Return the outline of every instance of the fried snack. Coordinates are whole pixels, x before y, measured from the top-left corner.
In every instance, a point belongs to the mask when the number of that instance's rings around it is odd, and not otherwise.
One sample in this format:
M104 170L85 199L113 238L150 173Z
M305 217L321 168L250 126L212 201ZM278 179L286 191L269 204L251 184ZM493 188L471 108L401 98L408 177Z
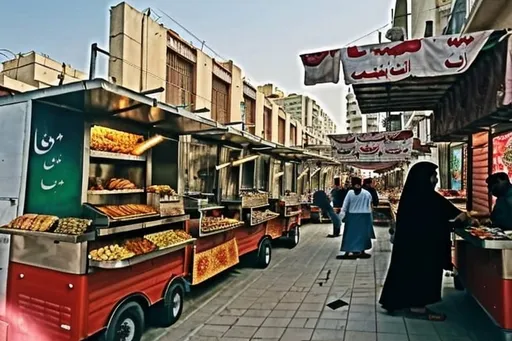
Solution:
M157 247L154 243L149 240L142 238L137 238L130 240L126 241L125 245L125 248L136 255L140 255L148 253L156 250L158 248Z
M240 224L242 223L238 220L229 218L219 217L204 217L201 222L201 230L204 232L211 232L230 228Z
M33 223L37 217L39 215L35 214L27 214L26 213L25 218L22 222L20 227L19 228L23 230L30 230Z
M113 178L108 181L104 187L109 190L115 190L132 189L136 189L136 185L129 180L121 178Z
M97 249L90 251L89 255L90 259L97 261L114 261L127 259L136 255L132 252L131 252L124 247L117 245L119 244L113 244L115 245L110 245Z
M153 185L148 187L147 188L147 192L150 193L156 193L161 195L176 196L177 194L175 190L173 189L168 185Z
M54 232L57 233L73 235L80 235L86 232L92 222L91 220L71 217L63 218L59 219L57 227Z
M138 144L143 142L144 138L142 136L119 131L105 127L95 126L91 128L91 140L90 147L94 150L118 153L127 154L132 154L132 152Z
M38 215L34 220L31 225L29 229L33 231L36 231L45 232L49 231L58 220L59 219L57 216L43 215Z
M172 246L190 239L193 238L189 234L182 230L171 230L167 231L156 233L145 236L145 239L149 240L160 248L164 248Z
M100 211L113 218L123 218L121 217L144 215L155 214L158 212L152 207L147 205L135 204L127 204L125 205L108 205L97 207Z

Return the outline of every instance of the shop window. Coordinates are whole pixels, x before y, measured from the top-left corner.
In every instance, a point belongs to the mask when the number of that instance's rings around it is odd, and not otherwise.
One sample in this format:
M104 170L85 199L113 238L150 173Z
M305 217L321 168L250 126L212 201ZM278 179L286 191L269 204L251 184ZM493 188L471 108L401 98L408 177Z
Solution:
M285 120L281 118L279 118L278 121L278 142L282 144L285 144Z
M249 161L251 162L247 162L242 165L242 189L253 189L255 186L254 179L255 181L255 165L256 161Z
M249 97L245 96L244 95L245 113L245 122L248 126L247 131L251 133L251 134L255 134L255 129L256 105L255 100Z
M213 76L212 87L212 93L211 118L215 121L222 123L230 123L230 110L229 91L230 85L217 77Z
M166 101L168 104L181 106L182 105L186 105L188 110L193 110L194 98L194 64L184 59L175 52L169 49L167 53L166 91Z

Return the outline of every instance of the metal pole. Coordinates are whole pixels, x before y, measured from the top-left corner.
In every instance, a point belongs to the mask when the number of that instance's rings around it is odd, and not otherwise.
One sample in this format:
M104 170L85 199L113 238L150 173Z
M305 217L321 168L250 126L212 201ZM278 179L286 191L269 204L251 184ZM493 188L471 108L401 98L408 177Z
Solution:
M89 80L91 80L95 78L96 70L96 65L98 52L97 43L93 43L91 46L90 68L89 73Z

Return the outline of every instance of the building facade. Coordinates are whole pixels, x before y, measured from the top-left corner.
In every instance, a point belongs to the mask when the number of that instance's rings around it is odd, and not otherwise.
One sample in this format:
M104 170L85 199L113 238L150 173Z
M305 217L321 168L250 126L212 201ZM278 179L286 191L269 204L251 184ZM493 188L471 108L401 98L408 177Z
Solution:
M357 103L356 96L349 90L346 96L346 101L347 105L346 112L346 128L348 133L358 133L377 132L383 130L382 122L380 114L362 114Z
M231 61L225 61L214 58L184 40L175 32L165 27L151 18L150 10L142 12L123 2L111 8L110 15L110 46L109 77L118 84L138 92L160 88L165 90L153 96L160 101L183 108L224 124L244 123L248 131L273 142L296 146L303 146L303 129L301 121L296 120L278 104L268 99L264 92L259 90L244 79L242 69Z
M270 84L267 84L258 88L268 97L272 98L273 102L283 108L286 113L290 114L291 118L301 123L305 132L306 144L310 145L329 144L328 135L336 133L338 128L334 121L326 111L313 99L306 95L292 93L286 96L282 91Z

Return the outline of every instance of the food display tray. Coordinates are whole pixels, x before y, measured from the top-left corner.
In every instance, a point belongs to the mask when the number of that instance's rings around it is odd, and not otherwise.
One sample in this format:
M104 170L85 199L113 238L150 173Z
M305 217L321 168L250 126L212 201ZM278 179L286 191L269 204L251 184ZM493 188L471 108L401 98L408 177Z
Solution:
M499 250L508 249L512 249L512 240L484 240L479 238L472 235L468 232L463 229L455 229L456 234L472 244L477 247L485 249L495 249Z
M139 220L160 217L159 213L146 214L127 216L116 218L111 217L97 208L102 206L100 205L98 206L87 203L85 203L84 206L87 217L93 220L93 224L97 226L108 226L112 224L119 223L135 221Z
M114 226L108 227L97 228L96 230L99 237L104 236L127 232L137 230L145 229L163 225L177 223L186 221L190 219L190 215L182 215L180 216L167 217L159 219L140 222L135 223L131 224L122 224Z
M257 209L267 207L271 205L268 203L264 203L266 204L262 204L253 206L249 206L245 207L244 205L243 209Z
M269 216L268 218L261 220L257 222L255 222L251 220L251 226L261 225L259 224L261 224L277 218L279 217L279 214L275 214L274 216Z
M87 194L92 195L110 195L129 194L133 194L144 193L144 189L122 189L120 190L89 190L88 189Z
M96 261L89 258L89 266L92 267L104 269L116 269L128 267L140 263L171 253L184 249L187 246L195 243L196 239L194 238L182 242L165 248L160 248L155 251L141 255L132 257L124 260L114 261Z
M240 227L244 226L245 223L244 222L240 222L239 224L234 225L227 228L216 230L208 232L203 231L200 227L199 230L199 235L200 237L213 235L222 233L233 230Z
M79 243L87 241L91 241L95 239L95 232L89 232L79 235L74 235L57 233L49 232L44 232L27 230L15 229L4 227L0 227L0 233L8 234L13 235L27 236L50 239L55 241L71 243Z
M300 210L298 211L294 211L287 214L285 212L284 216L287 217L293 217L298 215L301 214L302 211Z
M136 161L140 161L141 162L146 161L146 157L145 155L141 156L136 156L134 155L117 153L101 151L94 150L90 150L90 157L95 158L109 159L116 160Z

